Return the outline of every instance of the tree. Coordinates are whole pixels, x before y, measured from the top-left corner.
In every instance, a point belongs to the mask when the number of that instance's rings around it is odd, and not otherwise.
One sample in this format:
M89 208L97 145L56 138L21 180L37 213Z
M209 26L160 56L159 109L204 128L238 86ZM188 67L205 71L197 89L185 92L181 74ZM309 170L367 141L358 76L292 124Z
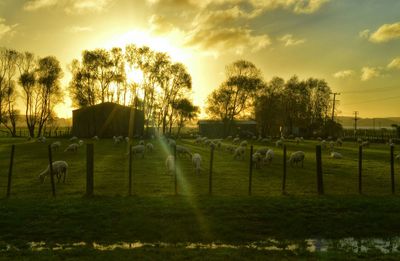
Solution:
M243 60L239 60L227 66L226 71L226 76L227 78L223 84L208 97L207 106L207 110L211 117L220 118L224 124L224 135L230 133L231 128L235 119L250 113L253 111L254 99L257 92L264 84L260 70L251 62Z
M61 101L62 94L60 87L60 79L62 76L62 72L59 61L53 56L49 56L39 60L38 63L37 73L38 75L38 83L40 86L40 112L38 122L38 136L41 136L44 127L46 123L52 115L54 106Z
M4 125L9 131L14 138L16 135L16 122L18 114L18 110L16 109L16 105L17 93L14 78L18 57L18 53L14 50L8 49L0 49L0 123Z
M30 137L34 137L34 133L35 129L39 116L40 106L40 99L39 92L40 94L40 89L38 85L36 85L36 67L35 58L33 54L29 52L25 52L19 56L18 64L19 74L18 81L23 90L22 94L25 107L25 118Z
M173 106L175 111L177 115L177 127L178 125L177 136L179 137L181 129L184 127L186 122L192 120L197 117L197 116L199 112L199 108L198 107L193 105L193 104L190 100L186 98L183 98L176 101Z

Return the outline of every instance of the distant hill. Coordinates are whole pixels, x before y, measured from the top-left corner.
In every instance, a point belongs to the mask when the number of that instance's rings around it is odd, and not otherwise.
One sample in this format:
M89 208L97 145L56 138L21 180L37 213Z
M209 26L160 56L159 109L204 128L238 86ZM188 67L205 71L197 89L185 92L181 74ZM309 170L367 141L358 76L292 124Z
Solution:
M363 128L373 128L375 125L375 128L379 129L380 128L391 128L392 123L393 124L399 124L400 126L400 117L390 117L386 118L359 118L357 124L358 127ZM344 128L353 128L354 126L354 117L346 116L339 116L335 119L340 123L341 123Z

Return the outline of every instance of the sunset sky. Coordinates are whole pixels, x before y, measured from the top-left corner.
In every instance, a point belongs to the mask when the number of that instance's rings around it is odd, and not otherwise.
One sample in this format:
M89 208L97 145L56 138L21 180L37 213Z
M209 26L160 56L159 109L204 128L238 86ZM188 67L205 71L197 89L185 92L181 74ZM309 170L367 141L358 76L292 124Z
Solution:
M28 50L40 56L55 55L61 62L64 70L63 87L67 87L70 77L67 66L74 58L79 58L83 49L122 47L129 43L147 45L156 50L168 52L174 61L184 62L193 78L193 101L202 107L208 94L224 80L224 70L226 65L238 59L249 60L262 70L265 79L269 80L274 76L280 76L286 79L295 74L301 78L316 77L326 79L333 91L340 92L340 115L351 115L356 109L362 117L400 116L400 0L206 0L0 0L0 45L23 51ZM71 117L70 100L56 109L61 117Z

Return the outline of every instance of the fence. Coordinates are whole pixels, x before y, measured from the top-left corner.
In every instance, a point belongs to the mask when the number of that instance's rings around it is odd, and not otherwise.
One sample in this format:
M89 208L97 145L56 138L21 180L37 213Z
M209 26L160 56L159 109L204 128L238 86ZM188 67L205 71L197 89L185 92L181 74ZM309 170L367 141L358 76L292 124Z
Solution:
M95 173L94 146L93 142L86 145L86 187L85 196L93 196L95 193ZM315 149L316 169L316 179L315 186L318 195L324 195L323 164L321 154L321 145L316 145ZM134 190L135 176L135 167L132 163L133 158L132 149L130 149L128 160L129 161L128 178L127 195L139 194ZM287 162L294 163L287 159L287 150L286 145L283 145L282 184L281 191L283 195L287 194L287 180L291 178L287 174ZM390 187L388 187L392 194L395 194L395 169L394 146L390 146L388 162L390 166ZM12 194L12 175L15 156L15 145L11 145L11 149L8 174L7 179L7 188L6 197L9 198ZM358 193L363 195L363 147L359 145L358 156ZM57 196L54 178L55 171L52 167L53 159L51 145L48 145L48 154L50 177L50 183L53 198ZM253 145L250 146L250 155L248 163L248 195L252 196L253 174L253 166L254 162L253 153ZM210 152L208 183L208 194L213 196L213 174L214 152L214 147L211 147ZM176 165L177 154L175 145L173 150L174 156L175 170L173 174L174 192L173 194L178 195L179 193L179 174L177 176ZM132 148L131 144L128 148Z
M398 135L396 130L392 128L387 129L383 128L384 129L358 129L355 133L354 129L344 129L343 132L343 138L346 140L352 140L360 138L364 140L368 140L374 142L386 143L389 139L399 139Z
M70 137L71 135L71 127L56 127L58 128L53 128L48 130L46 129L42 132L43 136L50 138L59 137ZM16 129L16 133L17 137L26 137L30 136L29 134L29 130L25 127L17 127ZM3 137L11 137L11 136L10 132L6 129L4 128L0 128L0 136ZM36 137L37 133L35 133Z

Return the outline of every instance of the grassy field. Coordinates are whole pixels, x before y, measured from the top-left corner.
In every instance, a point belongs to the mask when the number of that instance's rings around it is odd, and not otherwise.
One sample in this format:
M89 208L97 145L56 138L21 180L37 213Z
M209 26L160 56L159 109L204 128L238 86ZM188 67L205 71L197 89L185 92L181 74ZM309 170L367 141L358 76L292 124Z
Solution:
M391 196L390 181L389 150L388 145L374 144L364 150L364 195L358 195L357 172L358 146L353 143L345 143L343 147L337 149L345 158L341 160L330 159L328 151L323 150L323 169L326 196L321 197L316 195L315 141L307 141L299 145L287 142L288 153L298 150L306 151L305 168L288 167L287 195L281 196L282 150L274 147L275 155L273 164L253 172L253 197L247 196L248 182L248 153L245 161L234 161L231 154L215 150L213 184L213 197L208 196L208 179L209 149L194 144L192 140L179 141L204 157L202 175L196 176L188 159L179 159L179 196L174 196L174 177L165 173L164 161L168 152L161 143L155 142L155 153L133 160L135 197L127 197L128 187L128 158L125 144L116 145L110 140L102 140L95 143L95 198L84 198L86 176L85 147L80 148L77 154L60 152L54 152L53 160L66 160L70 166L66 184L56 184L57 198L52 198L49 180L40 185L37 175L47 166L47 145L20 139L0 139L0 195L5 195L11 143L16 145L15 160L11 195L9 199L0 199L0 260L14 259L36 260L121 259L134 258L148 260L160 259L235 260L292 260L349 259L368 258L372 260L396 260L400 255L396 252L383 255L379 252L358 253L346 252L310 253L306 251L271 251L242 248L234 249L188 249L180 247L157 247L126 250L100 251L88 248L61 251L47 250L38 252L29 250L28 242L44 242L48 245L79 242L109 244L124 242L206 243L235 244L240 245L263 241L271 238L280 240L284 243L312 238L338 239L350 237L359 238L392 238L400 236L400 206L398 196ZM18 247L19 251L5 250L8 243ZM66 140L61 140L64 149L70 142ZM396 163L396 179L400 167ZM255 148L264 146L256 143Z
M6 179L9 162L10 147L12 143L16 144L15 159L12 186L12 198L30 197L37 197L41 198L49 196L51 192L49 180L44 184L40 184L37 176L48 165L47 148L47 144L26 141L22 139L1 139L0 152L0 168L5 173L0 176L0 195L6 191ZM114 145L112 140L102 140L95 143L95 194L107 196L121 196L128 194L128 157L126 153L126 144ZM146 154L145 159L139 158L133 160L133 172L134 194L146 196L169 195L174 194L174 179L172 175L167 175L165 169L165 158L169 152L166 146L154 141L155 152ZM336 150L344 155L344 159L330 159L328 149L323 151L323 168L325 193L329 195L353 195L358 193L358 145L348 142ZM249 155L248 148L245 160L233 160L232 155L222 150L216 150L213 169L213 194L223 196L247 196L248 184ZM384 144L374 144L364 150L363 175L363 193L369 195L387 195L391 193L390 176L390 148ZM315 141L307 141L298 145L292 142L287 142L288 153L299 150L305 151L306 155L304 168L288 166L287 187L287 193L291 195L315 195L317 190L316 185ZM194 152L200 153L203 158L203 167L201 175L195 175L190 160L183 158L178 160L178 186L179 194L186 195L204 195L208 193L208 177L210 152L209 148L197 145L191 140L184 140L177 143L187 146ZM62 151L71 142L62 139L62 150L53 153L53 160L66 160L70 166L66 184L57 184L57 194L61 197L80 197L85 193L86 171L86 149L82 146L76 154ZM281 194L282 180L282 148L276 148L270 144L274 149L275 157L271 166L266 166L260 169L254 169L253 178L253 195L264 196L275 196ZM254 143L255 150L265 146L258 143ZM395 172L399 174L399 167L397 163Z

